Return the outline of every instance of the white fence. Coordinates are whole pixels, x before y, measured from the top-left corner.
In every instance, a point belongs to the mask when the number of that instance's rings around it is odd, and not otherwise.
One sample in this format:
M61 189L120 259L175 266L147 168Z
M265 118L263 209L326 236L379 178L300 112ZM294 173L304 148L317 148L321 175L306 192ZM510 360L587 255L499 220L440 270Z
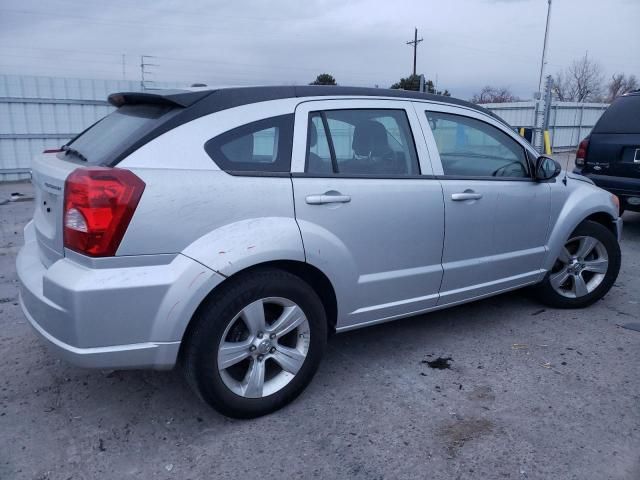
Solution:
M8 75L0 75L0 182L28 178L32 157L47 148L58 147L114 109L105 101L110 93L121 91L140 91L140 82L128 81L63 78ZM179 85L162 83L161 88L174 88Z
M106 99L109 94L118 91L140 91L140 82L131 81L81 79L26 76L0 75L0 182L28 178L32 158L47 148L58 147L112 110ZM552 104L549 128L553 149L574 148L591 130L608 105L604 104L563 102ZM533 128L535 115L535 101L484 105L515 127ZM176 88L180 85L163 83L155 85L159 88Z
M552 149L559 150L576 148L580 141L589 134L597 121L609 105L602 103L552 102L549 120L549 127ZM481 105L495 113L514 127L533 128L535 123L535 114L536 102L524 102L500 103Z

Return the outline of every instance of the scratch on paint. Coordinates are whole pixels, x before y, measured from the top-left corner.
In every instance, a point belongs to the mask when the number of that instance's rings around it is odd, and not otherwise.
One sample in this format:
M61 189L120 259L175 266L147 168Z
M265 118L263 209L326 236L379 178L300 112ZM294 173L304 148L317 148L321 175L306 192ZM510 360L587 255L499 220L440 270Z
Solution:
M252 246L248 246L247 249L248 250L255 248L255 245L250 245Z
M169 319L172 313L175 308L180 302L180 300L178 300L171 308L168 313L166 319L166 320L170 320Z
M190 289L198 278L203 274L206 272L202 271L195 276L191 282L188 287Z

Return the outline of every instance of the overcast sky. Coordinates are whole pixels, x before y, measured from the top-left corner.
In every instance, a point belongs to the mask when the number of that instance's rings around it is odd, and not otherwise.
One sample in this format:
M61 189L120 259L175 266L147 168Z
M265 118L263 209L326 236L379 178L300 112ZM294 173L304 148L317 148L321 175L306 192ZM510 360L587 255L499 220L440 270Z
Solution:
M160 81L203 82L209 85L248 84L307 84L320 72L333 73L339 84L387 87L412 71L412 49L404 43L412 38L415 25L424 41L418 47L418 72L438 81L438 88L448 88L456 97L467 98L486 84L510 87L517 95L528 99L537 88L547 7L547 0L433 0L407 1L289 0L220 2L201 0L107 1L85 0L0 0L0 73L93 78L122 78L122 55L125 54L126 79L139 80L140 54L155 55L152 78ZM607 79L614 71L640 75L640 0L553 0L549 42L547 72L554 73L586 53L600 64Z

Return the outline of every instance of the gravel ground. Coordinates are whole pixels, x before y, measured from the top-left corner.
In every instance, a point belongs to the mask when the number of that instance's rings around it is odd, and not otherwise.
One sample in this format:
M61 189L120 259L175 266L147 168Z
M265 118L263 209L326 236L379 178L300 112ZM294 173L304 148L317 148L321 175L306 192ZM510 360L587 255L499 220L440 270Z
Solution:
M199 479L204 478L503 479L640 479L640 333L621 326L640 319L640 215L626 213L622 271L616 285L604 299L585 311L562 311L541 307L525 294L517 292L431 314L339 335L332 339L320 371L306 392L288 408L258 420L240 421L222 417L198 401L175 372L124 371L112 373L77 369L54 358L35 336L18 307L15 256L22 241L21 229L32 213L32 201L0 205L0 479ZM0 200L13 191L30 192L27 184L0 185ZM450 368L434 369L425 362L447 357Z

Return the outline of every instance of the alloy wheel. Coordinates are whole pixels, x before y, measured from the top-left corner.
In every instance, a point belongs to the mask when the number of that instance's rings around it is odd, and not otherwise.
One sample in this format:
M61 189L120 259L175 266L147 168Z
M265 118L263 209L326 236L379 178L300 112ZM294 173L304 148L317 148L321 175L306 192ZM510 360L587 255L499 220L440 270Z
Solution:
M550 275L549 280L553 289L562 296L569 298L578 298L590 294L602 283L609 267L609 260L606 248L598 239L590 236L577 236L570 239L565 245Z
M276 393L287 385L296 375L301 368L309 351L310 339L310 330L309 323L302 309L293 301L280 297L270 297L257 300L244 307L231 321L226 328L218 348L217 360L219 373L225 385L237 395L247 398L261 398Z

